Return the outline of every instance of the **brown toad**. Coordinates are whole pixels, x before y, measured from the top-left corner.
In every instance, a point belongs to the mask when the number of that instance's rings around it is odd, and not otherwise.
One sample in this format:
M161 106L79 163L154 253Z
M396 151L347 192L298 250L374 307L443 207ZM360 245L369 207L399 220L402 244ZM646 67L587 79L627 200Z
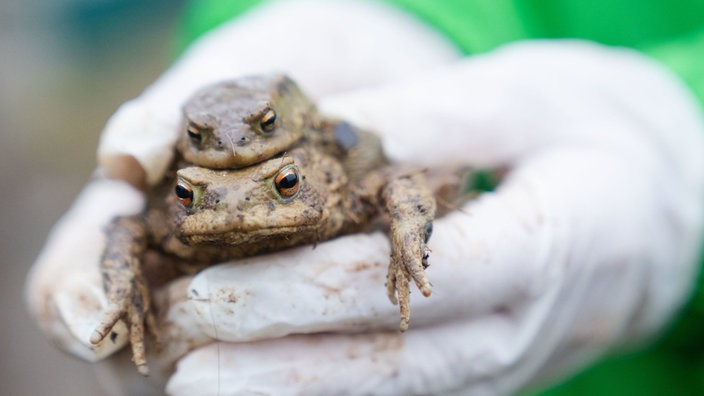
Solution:
M214 170L196 167L180 169L151 193L146 212L140 215L116 218L107 229L108 240L101 264L109 306L90 340L96 345L110 333L113 326L122 318L128 323L134 361L141 373L147 373L144 345L144 325L156 329L149 308L149 290L143 273L142 260L148 249L185 262L181 267L192 271L217 262L303 244L312 244L340 235L370 228L371 220L381 215L388 220L391 240L391 259L388 272L387 291L392 302L400 304L402 330L407 329L409 317L410 279L414 280L425 297L431 294L430 283L425 274L429 252L426 243L430 235L436 207L432 191L426 186L423 171L399 165L383 165L383 161L370 161L368 168L358 164L354 172L348 172L343 161L311 144L299 144L286 153L255 165L236 170ZM346 151L352 155L359 146Z
M314 105L292 80L282 74L262 74L242 77L238 79L211 84L198 90L188 98L183 107L183 132L177 145L179 151L186 161L203 167L215 169L234 169L258 163L282 152L289 148L311 129L313 119L316 114Z
M248 76L212 84L201 88L188 98L183 107L182 131L177 146L179 152L190 164L213 169L236 169L255 164L284 152L296 144L309 144L344 161L348 173L371 168L381 163L383 159L380 141L375 135L358 130L346 122L327 117L317 111L315 106L294 81L282 74L274 73Z

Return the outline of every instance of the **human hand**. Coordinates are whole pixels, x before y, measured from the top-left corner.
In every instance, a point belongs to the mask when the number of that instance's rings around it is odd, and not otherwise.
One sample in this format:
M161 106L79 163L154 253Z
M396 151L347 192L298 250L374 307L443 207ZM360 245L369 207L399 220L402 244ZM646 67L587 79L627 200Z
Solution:
M300 2L293 4L277 4L264 7L218 29L191 47L187 54L139 97L123 105L106 125L99 150L100 168L72 208L54 229L28 279L27 298L31 311L47 335L63 348L88 360L96 361L115 352L127 343L124 323L120 322L107 341L94 346L87 342L107 304L97 264L105 243L102 229L114 216L138 213L145 204L140 192L123 183L107 179L121 179L140 189L146 189L160 180L173 155L173 143L181 132L179 127L181 104L194 90L210 82L237 77L245 74L284 70L306 86L306 91L314 97L395 79L437 66L457 58L457 52L448 44L428 30L383 7L362 4ZM364 27L350 42L345 39L353 28Z
M314 251L307 247L209 269L198 275L189 286L183 280L160 293L173 296L166 324L174 331L187 329L188 337L168 339L167 353L153 356L161 367L180 359L168 389L172 394L216 393L216 389L322 393L442 393L470 389L507 393L531 381L552 375L621 342L653 333L680 303L691 281L701 223L702 121L680 87L652 65L632 55L569 43L520 45L399 84L323 100L320 107L382 133L392 158L430 166L458 163L485 166L509 166L512 170L496 195L490 193L436 223L429 274L436 290L431 299L413 299L411 329L404 336L391 331L398 316L384 296L383 277L389 249L383 234L355 235L320 244ZM208 335L227 342L200 347L181 358L192 340L207 342ZM340 330L354 334L285 335Z
M322 101L320 108L380 132L393 159L431 166L459 163L481 166L507 166L512 170L496 193L485 195L435 223L430 274L435 293L430 299L413 299L411 329L404 335L394 332L394 308L386 302L381 287L388 248L383 234L355 235L320 244L315 250L303 248L205 270L190 283L191 317L203 332L224 342L198 348L181 358L167 388L170 394L215 393L218 386L233 392L332 394L349 392L382 394L511 393L527 385L568 372L614 347L643 340L657 331L680 305L695 278L698 247L702 226L704 128L699 110L685 91L662 70L635 54L575 42L521 44L408 81Z

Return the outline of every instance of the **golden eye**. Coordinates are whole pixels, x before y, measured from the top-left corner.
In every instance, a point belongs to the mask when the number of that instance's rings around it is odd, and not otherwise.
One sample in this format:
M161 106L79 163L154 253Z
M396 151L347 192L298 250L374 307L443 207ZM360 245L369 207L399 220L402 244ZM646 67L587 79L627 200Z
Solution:
M192 204L194 195L193 190L190 185L182 181L179 181L175 188L175 193L179 202L186 207L190 207Z
M279 171L279 173L274 177L274 182L277 192L284 198L291 198L298 192L300 185L300 179L298 169L293 166L288 166Z
M265 111L260 120L260 125L263 131L267 132L271 132L275 129L276 125L276 120L277 116L275 111L273 109L269 109Z
M202 141L203 137L201 132L198 128L193 125L189 125L187 128L187 133L189 137L194 144L200 144Z

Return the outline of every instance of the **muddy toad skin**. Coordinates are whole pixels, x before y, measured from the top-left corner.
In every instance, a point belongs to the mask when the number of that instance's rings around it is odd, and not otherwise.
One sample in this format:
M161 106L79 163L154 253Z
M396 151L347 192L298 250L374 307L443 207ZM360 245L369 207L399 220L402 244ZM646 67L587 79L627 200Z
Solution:
M134 363L142 374L148 374L145 353L145 328L158 337L157 330L150 308L150 294L144 271L144 253L156 251L164 257L164 273L176 274L196 271L214 263L326 240L339 235L368 230L378 217L386 221L391 244L391 255L386 284L389 299L400 306L400 330L406 331L409 321L410 281L414 281L424 297L431 295L431 285L425 273L430 252L427 245L436 211L435 198L422 169L401 164L389 164L383 154L379 138L346 122L320 117L291 80L281 76L264 76L213 85L197 93L184 108L186 133L177 146L184 159L176 162L161 184L149 192L147 208L143 214L116 218L107 228L107 244L100 264L109 305L90 340L95 345L111 334L113 326L122 319L128 324ZM270 121L275 108L275 125L270 135L261 134L262 124Z
M291 79L281 74L264 74L243 77L235 80L220 82L204 87L192 95L183 106L182 132L177 146L186 161L203 167L215 169L235 169L254 164L270 158L286 150L301 138L311 127L316 112L313 104Z
M340 158L348 172L354 172L380 164L383 159L381 144L376 135L359 129L344 121L328 117L318 112L314 104L292 79L282 74L263 74L248 76L212 84L198 90L184 103L182 128L177 145L178 151L188 163L211 169L236 169L255 164L283 153L295 145L306 144L316 146L318 150Z

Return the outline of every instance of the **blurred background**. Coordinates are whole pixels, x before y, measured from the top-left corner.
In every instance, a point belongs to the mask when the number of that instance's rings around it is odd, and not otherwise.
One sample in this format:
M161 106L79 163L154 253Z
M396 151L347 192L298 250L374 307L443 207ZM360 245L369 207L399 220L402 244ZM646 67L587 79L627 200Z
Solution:
M0 373L1 395L99 395L104 393L99 387L91 366L56 349L45 339L26 311L23 290L26 274L38 254L51 227L69 207L95 167L95 154L100 132L106 121L121 103L137 95L165 69L174 57L174 37L184 0L44 0L38 1L0 0L0 166L4 198L0 207L0 269L0 305L2 312L0 323Z

